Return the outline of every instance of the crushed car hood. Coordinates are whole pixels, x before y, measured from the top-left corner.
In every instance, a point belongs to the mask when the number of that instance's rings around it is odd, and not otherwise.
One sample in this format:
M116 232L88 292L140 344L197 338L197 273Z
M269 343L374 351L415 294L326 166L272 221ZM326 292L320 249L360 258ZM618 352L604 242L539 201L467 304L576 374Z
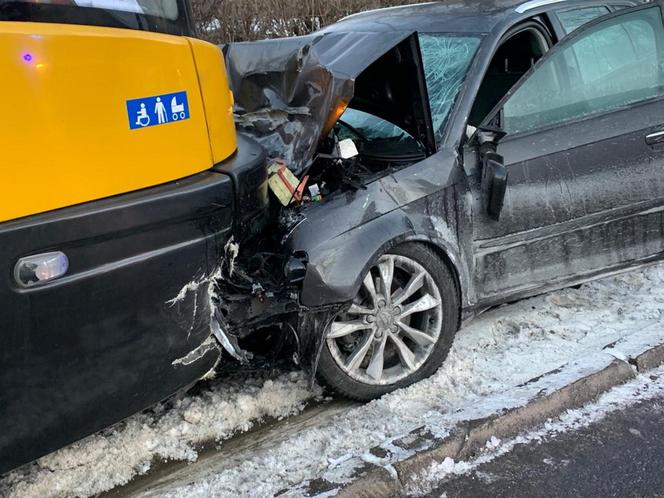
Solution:
M307 167L314 156L321 138L330 130L353 97L356 78L382 56L411 36L413 32L391 32L381 33L354 33L323 32L301 37L229 44L224 49L230 81L236 103L236 121L239 128L259 141L266 149L270 157L283 159L292 171L298 174Z

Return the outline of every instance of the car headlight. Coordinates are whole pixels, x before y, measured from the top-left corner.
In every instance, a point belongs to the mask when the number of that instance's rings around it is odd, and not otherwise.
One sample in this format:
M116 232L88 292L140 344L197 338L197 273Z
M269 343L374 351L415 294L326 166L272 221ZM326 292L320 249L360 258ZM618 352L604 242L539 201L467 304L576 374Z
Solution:
M287 260L284 266L284 275L287 281L293 284L302 282L305 278L308 264L308 256L304 251L299 251L292 254Z

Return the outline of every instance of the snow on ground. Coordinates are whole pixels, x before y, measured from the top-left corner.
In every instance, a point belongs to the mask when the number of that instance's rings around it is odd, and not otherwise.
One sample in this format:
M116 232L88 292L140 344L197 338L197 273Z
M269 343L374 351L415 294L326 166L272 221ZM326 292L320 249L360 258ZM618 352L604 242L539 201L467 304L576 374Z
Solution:
M611 362L611 356L601 352L605 346L633 335L638 342L664 341L664 291L664 265L584 285L579 289L569 289L496 309L474 322L459 333L448 361L435 376L416 385L337 416L323 426L309 428L260 450L234 456L230 465L216 469L193 484L186 481L155 490L144 495L173 497L238 496L259 497L270 496L284 489L291 489L285 496L302 496L308 481L320 478L343 484L358 465L375 460L368 450L379 445L394 452L396 458L407 457L389 442L425 425L433 433L444 436L461 420L486 416L506 407L521 405L544 389L561 387L593 369L601 368ZM582 358L580 363L549 376L538 383L525 384L532 379ZM611 351L621 355L617 347Z
M445 480L451 476L468 474L478 469L483 465L511 451L518 445L541 442L562 433L579 430L599 421L611 413L622 410L641 402L664 397L664 366L656 370L640 376L628 383L614 388L600 397L597 401L579 409L569 410L556 419L549 421L537 428L504 442L494 438L488 442L483 453L474 460L456 462L449 457L442 462L432 465L427 470L407 483L408 496L420 496L428 494L435 488L444 484Z
M494 309L461 330L443 369L432 378L361 407L350 409L319 426L309 427L259 449L252 448L192 484L187 481L154 491L149 496L269 496L288 488L291 496L299 496L306 482L321 477L343 484L356 466L373 458L367 451L376 445L390 446L390 441L424 425L443 437L459 420L488 415L505 407L523 403L542 389L542 385L522 385L535 378L583 358L576 370L595 368L607 361L607 354L599 354L608 344L627 339L610 351L617 356L638 344L664 342L664 264ZM0 494L14 497L89 496L122 484L150 469L153 459L196 459L195 445L212 440L220 442L268 417L286 417L302 410L307 401L313 397L302 374L289 374L270 381L261 376L214 383L200 394L134 417L106 432L44 458L25 471L11 473L0 481ZM563 384L572 380L565 372L548 377Z
M310 391L308 378L300 373L289 373L270 380L261 375L228 380L218 379L203 388L201 393L167 404L162 404L147 412L134 416L110 429L40 459L36 464L9 474L0 481L0 497L88 497L126 483L133 478L148 471L154 459L195 461L197 457L196 446L209 442L227 439L238 432L246 431L265 418L283 418L301 411L309 399L320 395L320 388Z

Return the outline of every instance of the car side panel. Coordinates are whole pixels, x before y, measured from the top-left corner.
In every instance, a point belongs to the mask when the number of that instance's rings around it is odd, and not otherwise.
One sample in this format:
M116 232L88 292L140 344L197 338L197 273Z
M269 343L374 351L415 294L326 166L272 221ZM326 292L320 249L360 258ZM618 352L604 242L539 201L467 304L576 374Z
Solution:
M655 257L664 251L664 146L647 146L645 136L663 129L664 99L617 112L530 135L507 139L498 147L509 169L509 182L505 205L500 221L490 220L482 214L476 220L475 231L476 284L483 299L512 294L557 280L574 280L588 273L610 271L613 267ZM483 213L479 198L474 210Z

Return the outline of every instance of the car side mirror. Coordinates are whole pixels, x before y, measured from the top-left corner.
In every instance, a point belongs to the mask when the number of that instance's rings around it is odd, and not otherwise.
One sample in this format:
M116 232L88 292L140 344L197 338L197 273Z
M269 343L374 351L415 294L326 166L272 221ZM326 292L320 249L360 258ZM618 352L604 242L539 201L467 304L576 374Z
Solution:
M491 218L498 221L503 208L508 182L508 172L502 156L494 152L488 152L483 155L482 182L482 194L487 211Z
M490 217L498 222L503 208L508 182L508 173L503 157L497 153L497 145L507 134L498 127L490 126L479 127L476 136L477 142L482 165L482 171L481 186L483 202Z

